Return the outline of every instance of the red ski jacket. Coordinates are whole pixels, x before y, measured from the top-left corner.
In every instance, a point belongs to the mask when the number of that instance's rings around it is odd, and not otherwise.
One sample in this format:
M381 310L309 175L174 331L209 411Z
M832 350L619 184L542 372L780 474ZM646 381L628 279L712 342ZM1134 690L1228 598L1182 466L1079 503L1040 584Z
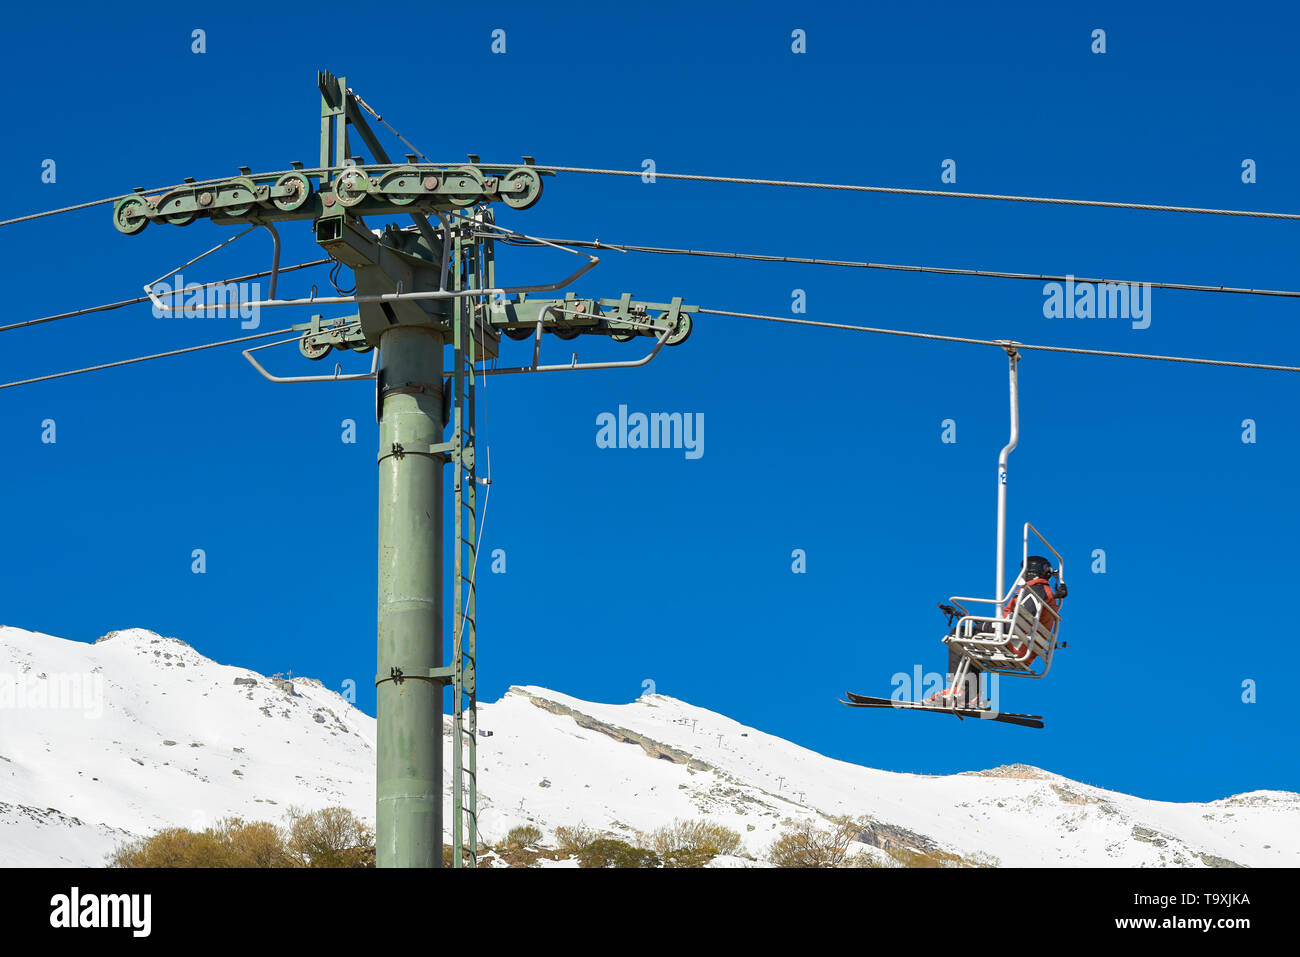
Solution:
M1021 590L1025 587L1032 588L1037 585L1043 585L1041 591L1035 591L1035 594L1044 599L1047 606L1054 611L1058 610L1059 604L1047 579L1038 578L1027 582L1009 600L1003 608L1003 617L1010 619L1019 600ZM1045 609L1040 614L1040 621L1051 629L1055 630L1056 618Z
M1059 605L1048 580L1039 578L1026 582L1006 604L1003 610L1004 617L1010 619L1020 598L1021 591L1026 587L1033 589L1035 594L1044 600L1046 607L1041 611L1039 621L1052 632L1056 630L1057 620L1047 609L1057 610ZM1008 650L1018 656L1024 654L1025 648L1024 644L1008 645ZM1024 664L1031 664L1038 658L1037 653L1032 653ZM1041 589L1034 588L1041 585Z

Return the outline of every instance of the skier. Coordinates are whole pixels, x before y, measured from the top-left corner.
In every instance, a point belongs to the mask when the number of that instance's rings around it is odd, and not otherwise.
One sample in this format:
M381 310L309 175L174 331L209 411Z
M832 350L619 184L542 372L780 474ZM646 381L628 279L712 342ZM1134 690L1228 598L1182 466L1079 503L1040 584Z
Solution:
M1059 600L1066 596L1065 586L1061 584L1058 596L1049 584L1054 570L1049 560L1041 556L1029 556L1023 564L1024 585L1011 596L1003 609L1003 617L1008 620L1012 619L1024 587L1039 598L1043 606L1038 619L1049 628L1054 628L1055 619L1052 613L1059 609ZM987 703L979 699L979 679L982 672L972 663L962 686L954 693L947 687L931 696L930 701L947 706L966 708L984 708ZM948 678L950 682L956 673L964 654L959 648L949 642L948 649ZM975 635L990 635L994 633L990 623L983 623ZM1007 649L1016 655L1024 654L1024 645L1012 645ZM951 617L959 614L956 609L941 605L941 609ZM954 622L948 636L955 635L958 625ZM1032 653L1028 660L1032 662L1037 656Z

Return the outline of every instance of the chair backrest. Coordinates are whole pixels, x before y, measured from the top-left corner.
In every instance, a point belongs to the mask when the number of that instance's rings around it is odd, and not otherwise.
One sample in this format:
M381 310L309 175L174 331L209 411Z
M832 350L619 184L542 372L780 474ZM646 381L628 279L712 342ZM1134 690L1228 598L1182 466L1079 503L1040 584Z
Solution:
M1039 595L1023 587L1012 618L1012 635L1022 641L1038 654L1046 656L1053 647L1059 622L1059 615ZM1043 621L1044 616L1049 620Z

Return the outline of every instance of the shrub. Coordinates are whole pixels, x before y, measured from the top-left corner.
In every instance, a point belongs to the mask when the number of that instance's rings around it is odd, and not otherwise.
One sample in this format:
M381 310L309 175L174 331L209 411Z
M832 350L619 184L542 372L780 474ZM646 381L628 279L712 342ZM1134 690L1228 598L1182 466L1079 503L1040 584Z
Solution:
M923 851L902 847L888 849L887 854L903 866L910 868L948 868L981 866L978 862L941 850Z
M341 807L329 807L308 813L291 811L287 847L297 866L317 868L375 867L375 836L372 830L349 810Z
M530 824L513 827L507 834L503 843L506 848L512 850L523 850L538 844L543 836L541 830L535 826Z
M587 844L578 854L579 866L583 868L657 868L660 862L656 854L651 850L635 847L623 841L611 838L598 838Z
M664 867L701 867L718 855L733 855L739 850L741 841L739 834L723 825L703 820L677 820L652 832L644 841L660 856Z
M561 826L556 828L556 838L559 849L566 852L570 855L576 855L602 836L600 832L581 823L580 823L572 826Z
M237 818L226 818L201 832L180 828L167 828L154 835L140 838L117 849L108 859L108 866L123 868L173 868L196 867L227 868L262 867L291 867L295 865L285 845L283 831L268 822L245 822Z
M838 867L850 860L848 849L862 828L848 817L834 819L830 828L822 828L810 820L803 821L786 830L773 844L768 853L769 860L780 867Z
M168 828L121 846L108 857L108 866L123 868L166 868L199 867L227 868L374 867L374 834L345 808L326 808L312 813L291 812L287 829L265 821L246 822L238 818L227 818L200 832L181 828Z

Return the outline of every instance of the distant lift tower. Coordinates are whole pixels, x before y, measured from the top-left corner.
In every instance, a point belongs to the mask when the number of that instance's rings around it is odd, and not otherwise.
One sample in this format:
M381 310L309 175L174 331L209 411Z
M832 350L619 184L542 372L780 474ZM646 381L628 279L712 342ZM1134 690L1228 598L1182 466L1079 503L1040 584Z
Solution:
M636 367L650 362L664 345L677 345L689 336L694 305L634 301L629 293L615 299L533 298L567 285L597 263L595 256L557 283L499 288L494 257L495 240L552 245L496 225L492 205L526 210L540 199L543 176L554 175L529 159L516 167L471 162L460 166L416 162L416 153L393 165L362 113L365 106L341 78L318 73L321 102L320 167L259 176L249 172L217 184L188 181L155 197L138 191L114 206L114 223L123 234L137 234L151 222L185 226L203 217L217 224L267 228L276 252L268 299L242 305L260 308L354 304L358 314L326 320L319 315L293 326L301 354L318 361L334 350L377 351L369 375L274 376L246 350L245 355L263 376L275 382L320 382L375 379L379 434L377 746L377 864L382 867L439 867L443 861L443 714L446 686L452 687L452 864L459 867L477 864L476 577L479 478L476 451L475 385L483 375ZM280 242L275 223L309 219L317 242L333 260L353 270L356 289L333 296L275 299ZM587 333L625 341L644 336L653 340L652 351L638 360L541 365L541 343L545 332L567 340ZM454 508L450 663L444 657L443 468L451 464ZM496 367L501 336L533 342L530 364ZM364 217L409 216L415 226L369 228ZM349 130L357 133L375 160L369 164L351 152ZM445 347L451 346L451 369L444 368ZM167 303L151 291L156 305L169 310Z

